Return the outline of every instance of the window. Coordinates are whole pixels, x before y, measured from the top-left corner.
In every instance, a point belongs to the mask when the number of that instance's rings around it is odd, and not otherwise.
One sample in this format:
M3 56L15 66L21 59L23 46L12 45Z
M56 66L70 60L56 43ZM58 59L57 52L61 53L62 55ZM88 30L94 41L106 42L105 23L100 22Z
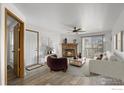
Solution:
M104 52L104 47L103 49L104 45L104 35L100 35L96 36L88 36L82 37L82 56L84 57L93 58L95 56L99 55L99 54Z

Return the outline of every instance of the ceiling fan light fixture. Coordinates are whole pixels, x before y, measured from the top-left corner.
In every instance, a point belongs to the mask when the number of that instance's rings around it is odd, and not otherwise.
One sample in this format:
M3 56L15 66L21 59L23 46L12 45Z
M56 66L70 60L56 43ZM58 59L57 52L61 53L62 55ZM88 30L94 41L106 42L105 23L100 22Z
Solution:
M79 28L75 26L73 26L73 30L71 30L72 32L78 34L78 31L80 33L81 32L85 32L87 31L82 31L82 28Z

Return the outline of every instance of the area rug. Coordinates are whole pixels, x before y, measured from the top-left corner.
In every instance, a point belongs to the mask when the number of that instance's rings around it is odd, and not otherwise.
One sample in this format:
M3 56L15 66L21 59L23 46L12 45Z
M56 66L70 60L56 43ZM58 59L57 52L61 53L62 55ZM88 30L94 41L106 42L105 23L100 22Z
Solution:
M34 64L34 65L26 67L26 70L31 71L31 70L44 66L41 64Z
M84 75L88 74L88 70L86 66L84 65L80 67L72 66L73 65L68 65L68 69L66 73L76 76L86 76Z

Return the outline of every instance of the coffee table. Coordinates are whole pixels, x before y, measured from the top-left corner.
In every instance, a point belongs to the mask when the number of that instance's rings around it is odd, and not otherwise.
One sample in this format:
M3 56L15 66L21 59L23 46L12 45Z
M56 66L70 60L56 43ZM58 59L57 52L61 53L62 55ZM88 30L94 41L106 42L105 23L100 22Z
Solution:
M80 67L85 63L84 61L77 59L70 59L69 62L70 65Z

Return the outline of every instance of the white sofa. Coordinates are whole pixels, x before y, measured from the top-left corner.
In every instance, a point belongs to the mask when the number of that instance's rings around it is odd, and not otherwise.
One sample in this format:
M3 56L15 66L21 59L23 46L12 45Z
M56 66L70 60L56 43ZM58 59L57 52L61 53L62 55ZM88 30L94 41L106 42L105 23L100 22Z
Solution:
M115 78L119 79L124 81L124 60L121 59L116 56L112 53L107 52L109 53L107 53L108 60L90 60L89 65L89 71L93 73L101 74L101 75Z

